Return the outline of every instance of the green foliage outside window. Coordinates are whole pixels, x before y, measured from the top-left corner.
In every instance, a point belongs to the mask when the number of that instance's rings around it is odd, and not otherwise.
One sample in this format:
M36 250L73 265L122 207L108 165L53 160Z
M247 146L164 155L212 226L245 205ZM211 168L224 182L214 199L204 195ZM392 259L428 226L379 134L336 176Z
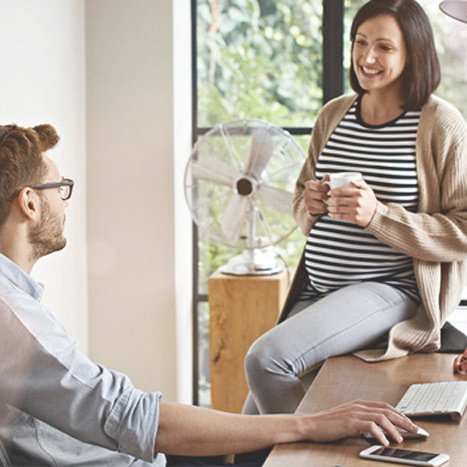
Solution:
M440 86L436 94L450 102L458 108L463 114L465 119L467 117L467 57L465 45L467 42L467 26L461 23L451 19L444 15L439 9L439 1L427 0L418 0L430 18L434 33L436 46L441 64L442 77Z
M262 119L279 126L310 126L321 104L321 50L322 46L321 29L322 1L298 0L198 0L198 126L211 126L220 122L242 118Z

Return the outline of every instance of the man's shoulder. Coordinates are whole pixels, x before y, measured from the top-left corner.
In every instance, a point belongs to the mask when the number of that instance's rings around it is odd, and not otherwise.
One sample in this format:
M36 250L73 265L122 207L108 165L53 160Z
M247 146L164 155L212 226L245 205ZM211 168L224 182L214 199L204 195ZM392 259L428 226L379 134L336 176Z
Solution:
M24 290L13 283L6 277L0 273L0 302L8 303L12 301L17 300L35 303L39 303L37 300Z
M8 303L8 302L16 297L22 296L24 294L21 290L16 287L7 279L0 273L0 304L4 303Z
M0 274L0 325L4 329L13 326L17 327L19 323L27 328L31 327L31 323L38 321L44 321L43 316L48 314L45 310L43 305L35 297Z

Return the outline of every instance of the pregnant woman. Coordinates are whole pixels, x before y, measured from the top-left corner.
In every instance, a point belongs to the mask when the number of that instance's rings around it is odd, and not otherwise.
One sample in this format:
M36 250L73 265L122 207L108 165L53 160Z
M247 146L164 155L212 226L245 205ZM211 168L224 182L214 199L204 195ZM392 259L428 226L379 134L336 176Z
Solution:
M352 61L350 79L354 94L342 96L325 105L315 122L306 162L298 178L294 203L294 216L308 239L279 324L256 341L249 350L245 363L250 392L244 408L244 413L294 412L317 368L329 357L352 352L370 362L406 356L410 352L436 350L440 344L440 329L451 312L457 307L466 277L467 237L467 127L461 115L453 106L433 95L440 81L440 68L430 24L425 12L415 0L371 0L362 6L354 19L351 30ZM360 172L363 178L345 187L328 188L329 176L338 172Z

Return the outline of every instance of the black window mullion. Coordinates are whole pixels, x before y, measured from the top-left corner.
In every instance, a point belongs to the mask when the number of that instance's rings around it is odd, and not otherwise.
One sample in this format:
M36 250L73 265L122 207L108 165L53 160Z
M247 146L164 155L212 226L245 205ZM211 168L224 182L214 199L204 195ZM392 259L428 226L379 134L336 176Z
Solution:
M343 42L344 20L344 0L323 0L323 23L322 27L323 35L323 104L334 98L342 94L344 89L343 62Z
M307 135L311 132L311 127L280 127L283 129L293 135ZM213 128L211 127L200 127L195 130L196 135L197 137L201 136L205 134Z

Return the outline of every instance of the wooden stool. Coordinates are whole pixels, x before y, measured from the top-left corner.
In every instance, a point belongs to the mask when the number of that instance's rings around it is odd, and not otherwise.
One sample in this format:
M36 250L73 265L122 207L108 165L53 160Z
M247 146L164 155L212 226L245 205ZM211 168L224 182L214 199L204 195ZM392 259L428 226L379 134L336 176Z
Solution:
M209 279L209 306L210 318L209 323L211 404L212 408L229 412L240 413L248 392L244 369L244 358L251 344L261 335L276 324L288 289L288 275L286 270L277 274L268 276L240 276L226 275L217 270Z

